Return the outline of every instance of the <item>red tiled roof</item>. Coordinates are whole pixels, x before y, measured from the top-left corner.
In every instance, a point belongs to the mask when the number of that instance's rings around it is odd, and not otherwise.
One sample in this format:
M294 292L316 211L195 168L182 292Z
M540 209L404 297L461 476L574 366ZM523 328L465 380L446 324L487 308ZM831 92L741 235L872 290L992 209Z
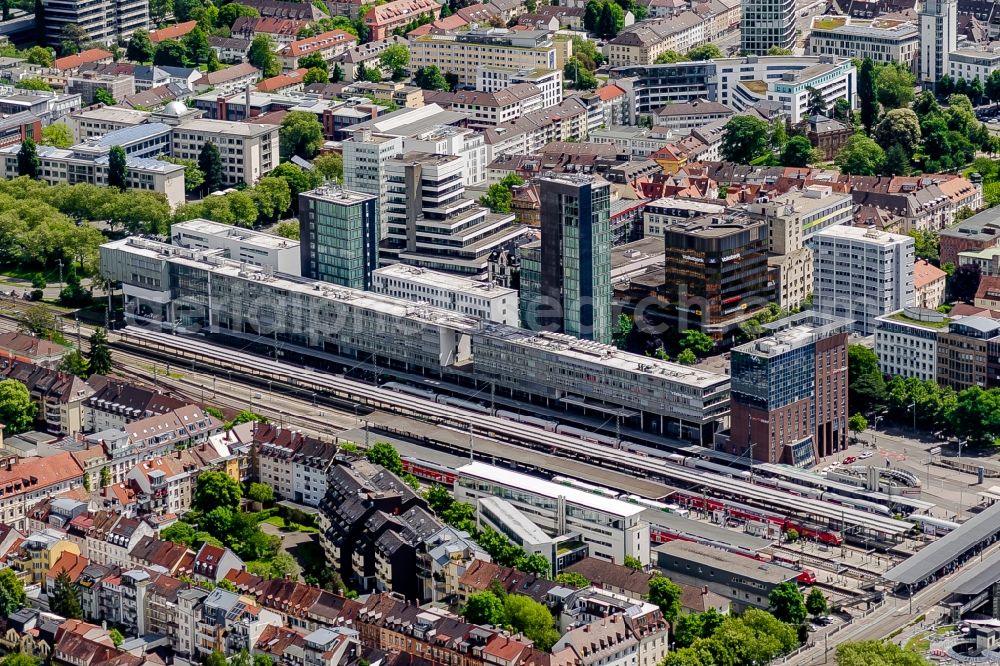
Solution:
M179 38L193 31L198 25L197 21L192 20L170 26L157 30L150 31L149 36L151 41L155 44L167 40Z
M595 90L595 92L602 101L609 101L625 94L625 91L621 88L614 84L608 84Z
M917 260L914 265L914 286L917 290L936 281L944 279L947 274L939 268L929 263L925 260Z
M301 83L308 70L304 68L300 68L286 74L281 74L258 82L256 89L262 92L274 92Z
M337 44L343 44L345 48L349 48L348 44L352 43L357 44L357 38L353 35L343 30L338 29L319 34L313 37L295 41L292 42L281 51L282 56L298 57Z
M56 59L54 62L54 67L59 70L75 69L86 63L96 62L112 58L113 54L105 50L96 48L86 50L78 54Z

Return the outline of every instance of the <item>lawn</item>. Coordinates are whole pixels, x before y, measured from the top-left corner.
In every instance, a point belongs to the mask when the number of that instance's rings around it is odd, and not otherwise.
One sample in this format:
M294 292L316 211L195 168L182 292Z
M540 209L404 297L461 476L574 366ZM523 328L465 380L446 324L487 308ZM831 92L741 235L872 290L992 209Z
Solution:
M930 646L930 641L922 635L918 635L908 640L905 647L906 650L920 654L927 652Z
M307 526L292 522L287 522L282 516L272 516L262 521L282 530L289 531L294 531L306 533L317 533L320 531L316 527Z

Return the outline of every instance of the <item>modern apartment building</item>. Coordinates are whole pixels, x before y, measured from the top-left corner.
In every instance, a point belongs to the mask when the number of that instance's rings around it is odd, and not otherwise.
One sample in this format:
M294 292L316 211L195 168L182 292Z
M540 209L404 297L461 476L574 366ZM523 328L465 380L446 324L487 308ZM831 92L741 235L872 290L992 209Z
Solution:
M919 56L920 32L915 22L891 19L861 19L823 15L814 17L808 42L809 46L808 53L812 55L827 55L845 58L868 58L877 63L897 63L913 69Z
M975 386L986 389L997 387L1000 376L1000 321L988 317L978 316L960 317L950 322L947 328L938 335L937 383L944 386L949 386L958 391Z
M285 349L305 357L331 354L355 364L376 363L383 378L398 372L429 372L448 382L473 378L478 388L494 388L497 395L522 400L542 400L575 411L580 406L628 410L624 424L699 442L710 442L729 410L729 378L725 375L623 352L610 346L557 334L532 332L433 307L415 307L412 302L335 285L269 274L263 269L144 239L128 238L101 246L102 275L122 282L127 322L184 334L201 333L235 341L258 340L262 332L276 339Z
M370 290L380 294L413 301L425 302L434 307L479 317L483 319L513 326L518 326L518 290L501 287L496 284L403 264L394 264L379 268L373 272Z
M289 275L297 276L301 274L299 242L275 235L204 219L198 218L171 225L171 243L181 247L212 252L217 251L224 257L256 266L268 267L277 272Z
M949 54L957 49L957 0L926 0L922 5L919 13L920 31L920 59L918 82L925 85L932 85L950 72Z
M47 45L56 47L62 42L64 29L69 25L75 25L82 29L92 41L99 42L105 45L127 41L135 30L146 30L149 26L149 0L42 0L44 22L42 26L38 26Z
M767 306L767 224L741 215L695 217L664 228L665 257L664 262L664 281L659 293L665 307L666 321L677 330L692 328L700 329L720 343L731 337L739 324Z
M350 49L357 46L357 37L342 30L332 30L311 37L293 41L284 46L279 50L278 55L285 70L293 70L297 68L300 59L312 54L318 54L327 62Z
M731 357L732 396L730 437L725 448L731 455L746 455L756 461L804 466L812 465L819 459L846 449L848 432L847 375L847 348L850 320L808 311L764 326L770 331L768 335L733 349Z
M899 311L876 318L875 330L875 350L882 374L893 377L916 378L922 381L937 381L938 337L942 331L946 331L951 320L944 313L918 308L905 308Z
M486 92L495 92L522 83L532 84L542 91L543 97L543 109L560 104L563 99L563 72L559 69L547 69L541 68L517 70L505 67L493 66L485 66L479 68L476 74L475 89Z
M502 68L516 71L543 69L561 71L568 57L570 46L552 39L552 33L542 30L513 31L502 28L475 28L465 33L455 34L426 34L411 40L410 45L411 59L410 68L414 70L429 66L437 66L441 71L456 74L459 85L475 85L480 68Z
M490 253L508 246L523 235L524 229L515 223L514 214L494 214L474 200L465 198L463 179L465 161L461 156L418 152L408 152L385 162L385 178L387 182L386 237L380 245L379 260L381 265L401 263L449 272L471 275L485 273Z
M135 78L131 76L100 74L92 72L83 72L68 78L66 90L72 94L79 94L84 104L95 104L97 91L103 90L108 93L114 100L119 101L135 94Z
M747 0L742 4L741 37L741 51L749 55L766 55L769 49L774 46L789 49L794 46L795 36L796 0Z
M642 212L643 222L643 237L648 238L662 238L665 229L675 224L694 218L708 215L721 216L725 210L725 205L701 200L675 197L665 197L647 203Z
M618 500L608 498L539 478L478 462L473 462L459 468L455 491L456 499L474 504L482 497L499 497L527 516L548 535L556 537L570 533L579 535L580 539L590 546L592 556L622 564L626 556L635 557L645 565L650 557L649 524L641 520L642 507Z
M304 277L356 289L371 290L373 285L372 272L378 267L378 245L379 239L378 200L375 195L349 191L330 184L299 195L300 242L302 273Z
M613 39L609 40L604 49L608 64L613 67L635 65L652 65L659 55L669 50L684 53L710 39L706 34L707 25L702 17L691 11L685 11L673 17L641 21L620 31Z
M826 229L815 235L812 242L814 261L814 307L818 312L854 320L853 331L861 335L870 335L873 331L878 317L913 305L915 295L913 274L914 254L913 237L879 231L874 228L835 226Z
M534 311L525 313L527 318L523 323L528 329L554 331L580 338L609 343L612 335L611 294L610 183L597 176L563 174L548 174L538 180L539 188L541 233L539 294L525 294L529 302L536 306Z

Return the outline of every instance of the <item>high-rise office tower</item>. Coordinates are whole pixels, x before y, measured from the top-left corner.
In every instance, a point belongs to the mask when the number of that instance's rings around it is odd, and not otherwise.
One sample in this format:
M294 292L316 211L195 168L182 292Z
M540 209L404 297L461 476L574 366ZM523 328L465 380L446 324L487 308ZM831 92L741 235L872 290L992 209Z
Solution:
M734 348L731 353L731 435L724 448L729 453L762 462L807 465L846 448L848 408L847 399L848 372L847 349L850 320L809 311L765 325L770 334Z
M387 212L386 208L388 191L385 167L386 161L403 153L403 141L402 137L373 134L370 129L362 129L354 132L351 138L342 143L344 170L344 187L351 191L375 195L378 200L380 226L379 239L384 239L387 234Z
M348 191L335 186L325 186L299 195L301 271L304 277L357 289L372 290L372 273L378 266L378 198L373 195Z
M380 247L380 261L382 265L401 263L448 272L470 275L485 274L491 253L509 247L525 233L524 227L516 224L514 214L494 214L474 200L465 198L464 173L467 164L462 156L413 152L408 152L385 162L384 171L387 191L385 204L386 218L383 225L386 235Z
M43 13L41 26L37 26L42 30L45 43L51 46L58 46L63 38L63 32L67 25L75 25L82 29L90 40L106 45L129 39L135 30L149 28L149 0L42 0Z
M741 34L741 50L749 55L766 55L770 47L793 48L795 41L795 18L796 4L795 0L744 0L742 7Z
M539 182L541 237L539 295L541 308L536 310L534 321L522 322L532 328L551 327L560 332L581 338L610 344L612 331L611 310L612 293L611 272L610 183L598 176L546 174Z
M919 14L920 22L920 82L926 85L932 85L949 72L948 58L949 53L957 49L957 0L925 0Z

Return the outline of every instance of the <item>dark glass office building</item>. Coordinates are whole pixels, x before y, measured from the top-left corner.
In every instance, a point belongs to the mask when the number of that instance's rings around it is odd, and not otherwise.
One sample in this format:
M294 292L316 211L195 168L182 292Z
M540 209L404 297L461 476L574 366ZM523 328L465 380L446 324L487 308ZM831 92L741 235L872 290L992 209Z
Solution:
M333 186L325 186L299 195L301 269L304 277L357 289L372 290L372 271L378 267L378 245L379 241L378 198L372 195L349 191Z

